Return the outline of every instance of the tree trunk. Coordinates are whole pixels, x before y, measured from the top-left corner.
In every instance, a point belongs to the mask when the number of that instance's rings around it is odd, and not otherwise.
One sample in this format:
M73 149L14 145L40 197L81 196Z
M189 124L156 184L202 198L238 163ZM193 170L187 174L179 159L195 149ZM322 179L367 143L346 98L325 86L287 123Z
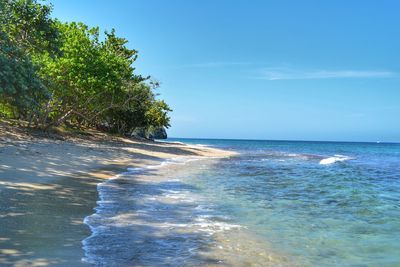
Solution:
M45 130L47 130L52 126L57 126L64 122L74 111L74 109L71 109L54 122L48 124L45 128Z

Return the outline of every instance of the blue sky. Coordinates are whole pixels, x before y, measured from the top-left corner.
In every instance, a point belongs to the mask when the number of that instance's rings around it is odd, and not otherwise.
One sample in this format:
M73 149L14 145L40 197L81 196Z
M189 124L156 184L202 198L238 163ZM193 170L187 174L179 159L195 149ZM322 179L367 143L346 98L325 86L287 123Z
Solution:
M136 65L137 71L144 75L151 75L162 83L158 93L173 107L172 126L168 132L170 137L184 137L307 140L384 141L400 141L400 15L400 1L339 0L335 1L277 1L193 0L169 1L140 0L136 1L74 0L54 0L54 16L64 21L82 21L92 26L98 25L103 29L116 28L116 32L130 41L129 46L139 50L139 58Z

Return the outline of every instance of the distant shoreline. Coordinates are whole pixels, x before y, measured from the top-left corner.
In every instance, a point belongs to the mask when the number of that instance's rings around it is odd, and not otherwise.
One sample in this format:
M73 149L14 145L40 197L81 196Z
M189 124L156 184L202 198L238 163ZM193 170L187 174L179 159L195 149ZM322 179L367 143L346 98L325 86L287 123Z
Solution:
M124 171L129 167L141 167L175 157L206 156L215 156L220 157L232 155L233 152L199 146L165 142L139 141L126 138L116 137L93 131L87 136L73 136L49 138L33 135L23 129L0 123L0 201L1 205L0 216L1 223L0 236L0 264L25 265L46 264L50 265L65 264L77 266L87 264L81 261L83 254L81 241L91 234L88 226L83 223L84 218L93 213L97 198L97 184Z

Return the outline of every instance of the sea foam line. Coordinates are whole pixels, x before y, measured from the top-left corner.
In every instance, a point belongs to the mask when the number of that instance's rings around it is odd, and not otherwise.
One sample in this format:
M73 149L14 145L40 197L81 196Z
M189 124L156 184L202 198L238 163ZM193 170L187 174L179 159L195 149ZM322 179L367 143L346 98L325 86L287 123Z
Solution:
M114 177L110 178L103 182L97 184L97 189L99 196L99 201L97 201L97 207L94 207L95 213L85 217L83 222L89 227L91 231L91 235L82 241L82 245L85 252L85 255L82 261L94 264L98 263L98 260L102 261L97 257L91 254L87 244L89 239L95 237L105 227L101 225L96 226L92 225L91 220L97 221L95 220L102 216L100 211L102 210L103 205L107 204L105 194L107 186L112 186L112 181L124 176L143 173L151 169L156 169L164 167L173 164L183 165L189 162L195 161L203 159L222 158L218 157L194 156L183 156L181 157L176 157L164 160L158 164L143 166L145 167L133 167L127 168L127 171L116 175ZM172 179L175 181L179 181L179 179Z
M348 156L342 155L335 155L332 157L330 157L322 159L319 163L319 164L324 165L329 165L337 162L341 162L349 160L354 159L354 158Z

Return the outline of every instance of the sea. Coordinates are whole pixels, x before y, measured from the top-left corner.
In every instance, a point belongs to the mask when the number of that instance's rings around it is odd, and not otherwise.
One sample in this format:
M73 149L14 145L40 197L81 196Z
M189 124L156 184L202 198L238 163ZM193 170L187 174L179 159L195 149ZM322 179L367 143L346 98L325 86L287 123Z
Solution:
M325 142L195 139L168 139L167 141L214 147L238 152L234 156L223 158L177 157L143 168L130 168L116 177L98 185L99 197L95 213L85 218L85 222L93 233L82 242L85 253L83 261L98 266L347 266L362 267L370 266L391 267L400 266L400 143Z

